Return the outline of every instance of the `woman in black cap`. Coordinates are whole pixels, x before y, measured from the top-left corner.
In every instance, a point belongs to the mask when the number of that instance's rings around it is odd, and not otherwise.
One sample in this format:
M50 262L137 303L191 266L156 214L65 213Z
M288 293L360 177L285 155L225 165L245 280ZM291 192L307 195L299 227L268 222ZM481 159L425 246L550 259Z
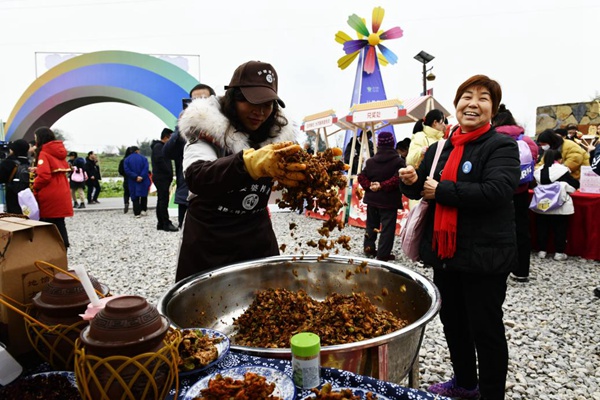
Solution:
M280 162L284 156L291 155L302 149L296 142L296 134L281 110L285 105L277 93L279 77L272 65L258 61L250 61L240 65L235 71L223 97L196 98L185 110L178 121L179 130L188 142L185 148L183 164L184 173L190 192L188 209L185 218L176 277L177 281L196 273L233 263L280 254L270 219L267 206L274 180L281 184L293 186L306 177L300 171L306 168L301 164L284 165Z
M19 165L21 165L29 167L30 164L27 156L29 149L29 145L27 141L23 139L19 139L8 144L9 154L0 164L0 183L6 184L6 213L22 214L22 210L19 204L17 192L21 190L19 185L13 185L12 181L19 178L17 173Z

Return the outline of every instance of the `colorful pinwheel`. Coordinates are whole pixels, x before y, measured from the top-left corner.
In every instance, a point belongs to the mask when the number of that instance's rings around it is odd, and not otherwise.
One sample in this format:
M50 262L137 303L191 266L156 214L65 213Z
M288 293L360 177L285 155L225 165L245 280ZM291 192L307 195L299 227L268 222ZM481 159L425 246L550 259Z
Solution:
M403 30L399 27L395 27L383 32L379 30L385 13L384 9L380 7L373 8L372 19L372 28L373 34L369 32L364 20L355 14L348 17L348 24L358 33L358 40L353 40L349 35L342 31L338 31L335 37L336 42L343 44L343 48L346 54L338 60L338 68L343 69L348 67L365 47L367 47L366 55L364 61L364 73L371 74L375 71L376 57L383 66L389 63L394 64L398 61L398 57L380 42L386 40L399 38L403 36ZM379 48L381 54L377 54L375 46Z

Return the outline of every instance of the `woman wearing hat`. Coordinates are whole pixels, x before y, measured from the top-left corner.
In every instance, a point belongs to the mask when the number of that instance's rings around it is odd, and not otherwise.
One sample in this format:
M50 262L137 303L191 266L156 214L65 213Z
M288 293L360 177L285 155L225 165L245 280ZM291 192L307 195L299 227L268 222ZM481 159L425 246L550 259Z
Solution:
M19 177L15 177L19 165L24 165L29 166L29 161L28 157L29 145L27 141L23 139L19 139L8 144L9 154L0 164L0 183L6 184L6 213L22 214L22 210L18 201L18 197L13 185L7 184L12 180Z
M517 266L517 254L513 194L520 180L520 163L518 145L511 137L497 133L490 123L501 102L502 92L499 83L483 75L475 75L461 84L457 90L454 101L459 126L445 142L434 173L429 174L439 142L429 148L417 171L411 165L400 170L402 192L410 198L423 198L430 201L425 220L424 232L420 245L420 256L424 263L433 267L433 279L440 292L442 302L440 316L452 364L453 378L447 382L432 384L427 391L444 396L468 399L504 400L508 366L508 350L503 321L503 304L506 294L508 273Z
M188 142L185 147L183 165L184 173L190 192L188 208L184 223L176 276L177 281L196 273L233 263L279 254L278 244L270 220L267 206L274 180L292 187L305 177L300 171L306 167L301 164L282 165L281 158L302 150L296 143L296 134L281 110L285 105L277 93L279 77L272 65L258 61L250 61L241 65L235 71L223 97L196 98L185 110L178 121L179 130Z
M359 183L365 191L363 202L367 205L367 217L364 241L364 251L367 256L376 256L378 260L386 261L396 259L391 253L393 246L397 215L397 210L402 208L402 197L399 186L400 181L398 174L399 169L406 166L404 161L395 150L395 138L390 132L380 132L377 139L377 153L366 161L366 165L357 178ZM381 229L377 248L376 242L380 225Z

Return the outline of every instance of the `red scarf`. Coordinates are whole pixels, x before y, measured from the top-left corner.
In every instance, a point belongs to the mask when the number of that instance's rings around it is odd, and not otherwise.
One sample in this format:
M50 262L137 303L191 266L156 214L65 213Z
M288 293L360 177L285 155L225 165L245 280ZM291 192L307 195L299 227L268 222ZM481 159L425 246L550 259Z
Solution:
M435 212L433 238L432 247L434 251L437 246L438 256L442 259L453 257L456 249L456 243L457 223L458 209L455 207L448 206L437 203ZM451 152L447 161L443 169L440 181L448 180L453 182L457 182L457 174L463 154L465 144L474 141L490 130L491 126L488 122L486 125L471 132L462 132L460 127L453 133L450 139L454 148Z

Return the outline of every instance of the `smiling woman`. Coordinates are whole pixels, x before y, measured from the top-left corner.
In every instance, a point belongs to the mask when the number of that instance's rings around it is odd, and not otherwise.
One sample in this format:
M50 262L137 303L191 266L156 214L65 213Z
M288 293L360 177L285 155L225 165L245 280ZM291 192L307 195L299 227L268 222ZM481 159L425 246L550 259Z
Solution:
M431 202L420 247L420 256L424 263L434 267L434 281L441 293L442 301L440 315L451 357L454 376L450 381L429 386L429 391L440 395L472 399L503 399L508 365L508 349L504 332L502 307L506 293L508 273L517 266L516 232L514 226L513 192L519 183L520 167L518 148L515 140L508 136L497 134L490 124L492 116L496 113L501 100L502 92L499 83L483 75L477 75L468 79L458 87L454 102L459 126L445 143L434 174L428 176L439 141L430 147L417 171L411 166L400 170L402 192L410 198L416 199L422 196Z

